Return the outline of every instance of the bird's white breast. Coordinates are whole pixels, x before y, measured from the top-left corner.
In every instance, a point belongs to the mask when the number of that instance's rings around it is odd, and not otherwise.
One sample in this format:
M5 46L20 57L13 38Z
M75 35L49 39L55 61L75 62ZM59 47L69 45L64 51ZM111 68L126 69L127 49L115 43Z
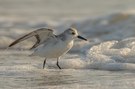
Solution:
M39 47L34 53L34 55L36 55L48 58L57 58L66 53L71 49L73 45L73 41L67 42L61 40L53 39L51 40L45 45Z

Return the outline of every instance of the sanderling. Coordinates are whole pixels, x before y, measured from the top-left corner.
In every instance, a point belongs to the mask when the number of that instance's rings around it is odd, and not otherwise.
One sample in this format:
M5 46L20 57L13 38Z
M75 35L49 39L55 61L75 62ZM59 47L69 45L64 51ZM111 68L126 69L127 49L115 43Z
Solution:
M46 62L47 58L57 58L57 62L56 64L60 70L62 68L59 66L59 62L58 61L62 55L66 54L72 47L74 42L74 39L77 37L86 41L88 40L83 37L78 35L78 33L76 29L71 27L70 27L61 34L57 35L53 34L53 29L45 28L41 28L34 31L16 40L8 46L10 47L22 41L31 37L35 37L37 39L36 43L29 49L34 49L34 52L31 54L34 55L44 57L45 57L45 59L43 63L43 69L44 69Z

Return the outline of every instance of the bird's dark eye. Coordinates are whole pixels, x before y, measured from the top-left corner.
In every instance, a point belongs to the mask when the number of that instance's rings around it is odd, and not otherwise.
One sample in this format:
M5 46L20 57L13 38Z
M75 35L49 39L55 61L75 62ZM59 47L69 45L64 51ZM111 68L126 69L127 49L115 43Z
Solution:
M74 34L76 33L72 32L73 35L76 35Z

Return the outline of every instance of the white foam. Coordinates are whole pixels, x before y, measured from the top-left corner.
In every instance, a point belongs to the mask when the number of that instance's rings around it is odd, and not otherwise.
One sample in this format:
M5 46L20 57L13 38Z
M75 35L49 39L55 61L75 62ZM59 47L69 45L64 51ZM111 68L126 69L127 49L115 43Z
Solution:
M110 41L104 42L98 45L91 47L90 49L85 56L86 56L85 59L86 57L88 62L89 60L88 68L102 69L107 70L134 70L135 68L135 54L133 49L135 46L135 45L132 45L135 41L131 39L134 39L132 38L128 38L128 39L120 41Z

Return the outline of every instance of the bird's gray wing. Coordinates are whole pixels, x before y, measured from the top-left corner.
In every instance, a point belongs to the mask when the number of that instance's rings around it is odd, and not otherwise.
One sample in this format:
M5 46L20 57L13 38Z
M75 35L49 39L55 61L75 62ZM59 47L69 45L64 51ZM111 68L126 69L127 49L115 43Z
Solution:
M10 44L9 47L11 47L16 44L27 39L31 37L35 37L37 41L36 42L30 49L36 48L36 47L49 38L49 37L54 36L53 31L52 29L46 28L41 28L39 29L38 29L25 35L22 37L21 37Z

